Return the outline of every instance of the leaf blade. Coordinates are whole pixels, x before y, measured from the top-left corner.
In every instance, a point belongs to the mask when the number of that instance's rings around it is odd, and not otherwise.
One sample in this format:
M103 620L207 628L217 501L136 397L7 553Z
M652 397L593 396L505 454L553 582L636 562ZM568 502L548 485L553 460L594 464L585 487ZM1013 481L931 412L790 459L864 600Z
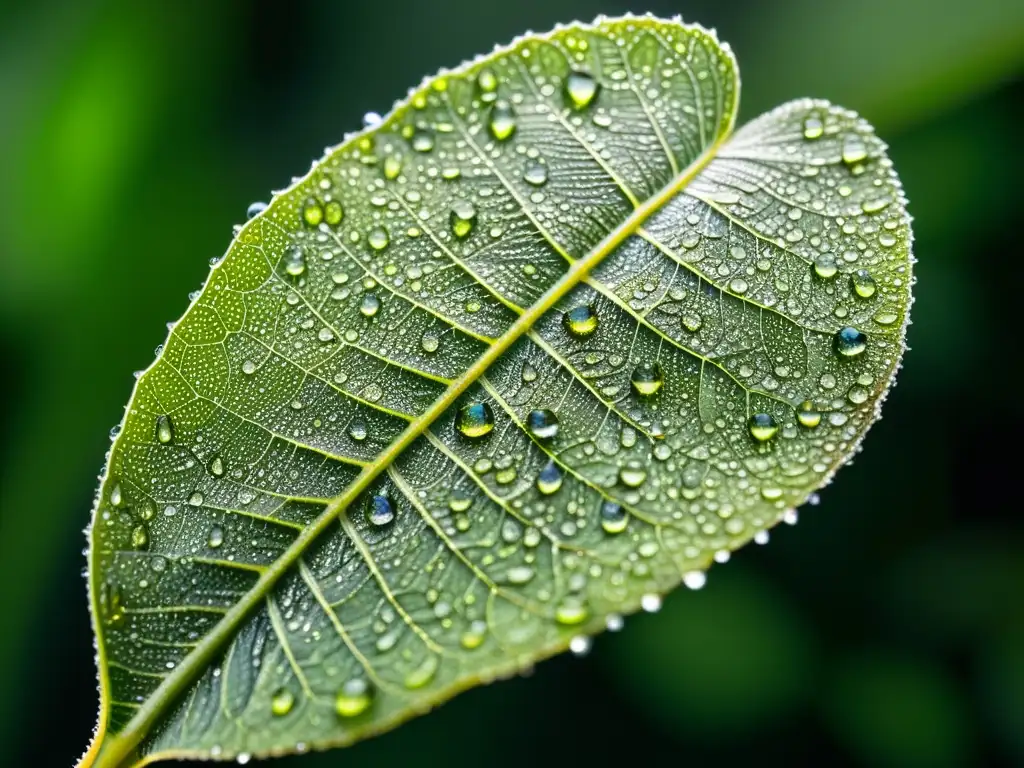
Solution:
M489 192L478 200L504 198L507 211L518 206L519 219L495 217L507 226L494 239L501 247L530 242L532 249L527 253L534 272L548 278L538 287L494 269L510 259L514 263L526 266L515 254L481 246L476 252L460 248L464 236L481 233L476 211L468 212L456 199L451 203L451 234L437 223L438 215L418 216L415 206L420 200L407 194L381 195L379 207L410 223L403 237L376 224L363 232L368 248L357 238L342 239L338 231L321 223L332 200L318 201L304 196L316 194L325 167L350 152L354 162L348 166L350 179L356 162L366 167L381 165L369 134L356 137L330 155L292 190L241 232L225 263L217 267L201 297L173 333L159 361L163 363L145 374L132 401L134 410L156 415L156 444L139 439L140 432L153 427L140 422L116 442L111 468L119 461L119 446L149 443L147 456L165 455L184 436L209 438L179 424L172 430L168 414L186 406L198 407L203 419L213 412L230 415L232 432L264 429L262 453L230 458L228 466L260 466L260 457L288 455L287 472L273 473L274 492L255 493L245 501L257 478L239 476L236 503L217 506L201 493L194 507L224 515L248 512L248 520L262 524L259 545L266 554L254 558L255 538L244 566L216 557L204 558L175 551L173 541L167 554L175 558L175 568L187 559L189 567L214 566L256 575L254 581L236 573L212 602L224 615L187 654L173 660L173 672L164 675L144 669L135 679L127 669L112 682L120 690L143 690L146 675L162 678L155 691L152 686L138 711L121 713L121 735L108 739L107 758L114 765L141 742L143 761L159 756L261 754L296 748L293 730L281 731L285 724L294 724L302 706L316 707L303 726L316 747L348 742L391 725L497 672L511 670L523 655L534 660L564 647L573 633L598 631L603 613L636 610L642 593L664 592L691 571L680 566L705 567L714 550L698 547L699 557L686 555L681 562L664 554L671 548L671 533L659 516L670 499L641 499L637 490L653 472L652 456L663 461L654 448L670 445L666 434L651 418L650 400L632 400L627 407L612 386L591 384L579 361L589 345L560 328L571 308L601 302L602 332L593 339L603 338L607 326L629 330L659 357L663 344L676 347L671 354L681 383L699 358L696 388L691 393L684 385L677 394L679 407L692 395L699 425L725 398L712 394L724 388L743 389L749 405L751 393L711 352L703 355L647 320L648 316L599 280L635 263L635 249L653 245L640 225L649 219L655 223L661 213L686 196L680 192L703 178L709 194L715 194L715 175L700 171L713 168L720 144L731 129L736 95L735 83L731 88L712 88L716 107L692 106L697 116L695 136L686 136L686 126L660 126L651 116L655 96L649 104L630 76L632 59L650 71L650 46L663 46L667 34L682 35L692 47L683 45L678 54L721 56L719 66L705 69L705 81L732 71L732 57L701 30L651 20L606 21L607 30L581 28L557 31L544 38L528 38L505 51L427 84L410 98L412 108L400 107L374 136L389 138L384 129L401 123L408 111L434 108L450 120L435 122L436 130L429 137L414 119L404 123L401 133L412 149L396 162L400 169L415 152L435 152L434 176L421 176L419 185L425 190L437 179L447 175L442 148L446 135L456 135L468 168L487 169L474 177L478 185ZM629 141L638 142L636 135L616 136L612 130L600 149L574 108L562 112L549 105L551 83L572 77L569 38L608 48L601 55L623 61L629 84L617 92L635 106L632 126L644 123L651 127L642 144L662 148L661 164L666 181L652 191L650 157L630 151ZM395 528L404 539L429 539L450 561L449 572L462 569L461 577L475 584L466 590L479 589L482 584L486 594L478 598L487 604L486 620L461 605L461 636L452 636L453 615L460 613L446 600L444 616L438 615L436 588L426 588L427 606L388 581L389 573L378 565L393 556L370 523L345 511L354 504L377 504L377 498L385 497L386 509L377 510L396 517ZM537 403L513 385L517 377L526 382L524 362L544 368L541 386L560 386L563 401L578 387L588 408L609 408L597 432L612 421L625 448L637 445L637 425L648 451L646 461L613 459L591 462L586 447L568 446L557 455L548 448L547 438L524 427L533 415L526 406ZM570 190L582 186L585 201L580 219L554 215L543 206L543 193L529 192L530 165L525 168L522 183L501 170L513 165L515 155L504 154L506 146L525 146L530 137L557 131L558 140L546 139L549 154L571 168L572 156L561 156L556 151L575 152L577 158L589 158L587 167L597 167L601 173L580 176L580 171L559 183L556 174L541 184L554 197L552 190L561 189L562 199L577 199ZM513 143L501 138L508 124L493 125L496 118L508 121L497 100L489 112L491 140L481 139L483 124L463 124L457 105L461 87L477 88L480 74L504 58L521 74L516 133ZM514 498L507 498L509 486L519 494L549 495L539 487L545 468L540 462L551 461L564 502L571 487L573 503L606 517L625 514L626 523L609 518L605 533L614 533L616 537L606 538L604 532L591 548L569 541L585 528L572 519L562 519L564 510L550 510L551 521L538 525L527 514L516 514ZM412 287L422 279L421 289L429 280L419 267L415 275L409 269L399 282L386 260L382 268L372 251L398 251L402 243L426 237L444 269L454 274L459 295L469 296L460 307ZM373 667L371 653L386 654L394 648L384 628L377 638L353 637L351 627L360 627L365 632L370 612L365 606L362 614L340 616L351 607L329 598L335 583L372 589L379 609L408 631L393 642L405 642L404 656L390 656L393 667L383 673ZM515 444L501 456L517 456L510 464L495 467L492 458L474 453L471 442L459 441L454 409L465 391L473 401L494 403L494 434ZM636 567L646 590L610 588L609 595L579 601L579 578L560 580L559 570L591 557L596 567L627 563L637 552L651 563ZM392 315L390 332L396 331L396 322L411 322L425 340L437 322L448 325L440 335L461 334L458 344L446 344L446 356L432 354L440 343L436 333L431 344L422 341L423 353L404 345L402 361L381 346L381 335L372 332L373 325L361 325L364 334L348 339L359 315L376 324L382 303L389 310L398 304L397 315ZM318 650L328 656L332 653L324 638L334 636L335 650L348 660L331 674L305 680L302 662L321 669L325 664L298 656L312 629L292 628L288 612L305 598L306 611L316 614ZM481 508L480 519L493 529L495 514L509 525L498 525L507 540L467 541L459 538L461 523L448 496L438 496L437 476L448 480L441 490L466 488L472 509ZM309 424L294 415L330 396L345 405L339 420L348 422L348 439L334 429L333 440L319 439ZM259 333L241 334L250 312L259 315L262 309L263 329L275 329L288 305L303 312L290 328L289 344L260 344ZM332 245L330 260L344 258L354 270L328 271L313 257L324 253L302 254L301 264L293 249L294 242L322 236L318 242ZM528 535L551 546L544 562L555 584L551 589L536 578L538 552L530 560L518 544ZM238 383L257 371L264 388L277 391L277 399L264 412L245 414L244 409L262 401ZM118 481L112 471L101 486L98 520L106 498L105 512L146 503L143 496L130 500L130 505L120 495L129 495L118 485L118 504L110 497ZM371 703L362 694L337 687L342 667L348 671L348 680L370 680L378 694ZM206 396L196 389L202 387L203 375L231 370L233 357L237 391L232 389L230 372L214 379L227 381L226 391L213 391ZM392 384L386 390L369 377L352 383L365 368L385 371L394 368L401 386ZM516 609L544 620L527 642L508 628L525 631L529 622L512 616ZM278 689L288 668L295 688L280 694L291 701L286 712L275 714ZM274 218L283 208L289 217L304 217L312 232L309 237ZM258 669L241 669L233 662L236 648L251 655L258 644ZM609 31L635 36L640 42L627 52L611 41ZM181 513L181 529L194 539L198 512ZM301 529L291 540L266 532L280 527L281 520ZM191 456L209 469L214 459L197 440ZM526 118L526 95L531 93L537 114L546 116L535 126ZM561 415L563 433L586 434L587 424L572 425L568 414ZM347 303L341 317L348 327L330 317L330 299ZM606 453L610 432L589 441L592 452ZM267 361L287 370L299 369L301 380L275 374ZM162 710L191 684L188 695L170 715ZM180 482L168 483L182 504L195 499L195 492L186 498ZM344 286L359 280L363 298L357 304ZM535 62L545 62L533 73L519 56L528 49ZM492 638L496 647L487 651L484 634L496 635L498 625L507 633L501 639ZM97 631L101 616L111 617L109 594L105 606L96 605ZM331 363L339 356L344 379L328 375ZM573 598L552 609L552 589ZM377 213L359 214L359 221L392 222ZM705 114L718 115L716 132L709 136ZM401 183L401 169L392 175L384 159L383 178ZM382 147L386 159L398 156L397 142ZM221 345L225 348L206 357L192 350ZM205 549L224 547L224 529L213 548L213 534L210 533ZM659 254L671 258L671 248L646 252L647 263ZM245 355L262 348L265 358L257 365ZM669 262L693 275L699 270L677 259ZM174 459L188 470L195 469L185 452ZM231 640L227 657L212 665L220 648ZM387 185L374 183L361 194L373 196ZM606 98L613 79L602 83L597 101ZM601 152L628 163L613 169ZM217 300L232 293L244 292L247 300ZM552 64L553 39L565 45ZM368 420L375 429L356 429L357 420ZM275 674L262 672L273 653ZM461 659L470 652L486 651L471 662ZM421 626L426 615L438 640ZM337 344L336 351L321 355L322 345ZM332 702L324 685L345 699ZM109 640L100 632L100 659ZM212 496L220 483L204 479ZM259 704L253 711L246 709L257 691ZM732 534L738 545L753 533ZM510 657L506 645L526 648ZM166 419L167 440L162 439L160 419ZM726 145L742 150L744 133L738 134L739 143ZM348 564L344 578L339 575L337 563ZM699 78L690 78L695 93L700 93ZM504 560L522 558L515 566L500 565ZM676 387L676 378L668 378L667 393ZM473 554L478 549L488 550L478 562ZM550 82L545 79L550 70L561 70ZM342 222L339 228L349 234L357 232ZM549 255L547 262L537 256L540 247ZM323 490L328 487L344 489L340 495ZM245 702L236 713L232 698ZM468 665L470 672L461 672L451 666ZM298 393L289 402L281 391ZM250 719L245 727L237 725L243 715ZM316 720L321 732L314 732L309 720ZM554 405L558 399L550 389L548 400ZM97 603L105 596L93 586ZM268 420L278 425L273 431L265 429ZM347 209L359 196L345 198ZM248 439L259 448L261 442L250 434ZM430 563L421 564L424 573L431 573ZM807 495L804 486L790 495ZM728 294L708 281L721 297ZM620 380L623 362L614 367ZM617 537L629 525L630 536ZM678 173L681 160L687 160L683 173ZM288 278L299 278L299 291ZM242 345L237 349L227 349L230 342ZM677 145L677 157L666 149ZM722 442L728 448L735 435ZM136 605L146 602L133 594ZM342 714L331 716L332 705ZM685 113L686 104L673 104ZM594 112L594 125L603 129ZM357 215L345 209L346 219ZM332 461L329 473L321 468ZM415 257L403 263L415 266ZM667 481L664 490L677 487ZM749 453L749 445L736 454ZM671 69L663 62L662 74ZM267 251L279 257L276 264ZM176 339L185 339L184 345L175 344ZM502 577L489 576L491 569Z

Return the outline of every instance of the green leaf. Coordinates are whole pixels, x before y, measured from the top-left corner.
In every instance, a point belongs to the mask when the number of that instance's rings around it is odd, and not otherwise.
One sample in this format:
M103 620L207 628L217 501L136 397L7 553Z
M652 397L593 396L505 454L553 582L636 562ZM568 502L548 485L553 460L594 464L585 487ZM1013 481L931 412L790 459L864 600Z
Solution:
M646 17L598 21L532 36L424 83L384 119L333 150L243 227L136 386L99 490L90 539L90 583L98 646L102 697L99 735L82 765L120 766L173 757L247 757L327 748L379 733L473 685L516 672L643 607L651 611L679 581L698 589L708 565L787 518L853 453L877 412L901 357L911 281L909 219L884 146L859 117L821 101L792 101L731 135L740 85L730 50L702 28Z

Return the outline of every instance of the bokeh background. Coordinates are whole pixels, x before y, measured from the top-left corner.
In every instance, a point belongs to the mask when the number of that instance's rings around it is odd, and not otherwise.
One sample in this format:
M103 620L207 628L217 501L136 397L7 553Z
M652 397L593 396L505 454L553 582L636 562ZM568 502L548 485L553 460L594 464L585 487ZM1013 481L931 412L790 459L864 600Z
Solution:
M375 0L371 2L159 2L70 0L0 5L0 699L0 764L68 767L85 747L94 724L95 682L81 550L97 474L137 370L148 365L169 321L178 318L252 200L265 200L372 110L383 112L421 77L531 29L628 10L675 14L716 27L738 54L744 82L742 120L798 95L824 97L862 112L886 139L912 205L919 281L905 369L861 455L792 527L712 570L705 590L669 596L660 614L632 617L622 633L599 637L590 656L546 661L530 676L477 689L386 736L334 753L281 760L281 766L515 766L565 762L609 764L614 754L681 765L1024 766L1024 511L1020 491L1024 401L1011 371L1020 364L1021 206L1024 165L1024 3L1009 0L773 0L646 0L646 5L584 0Z

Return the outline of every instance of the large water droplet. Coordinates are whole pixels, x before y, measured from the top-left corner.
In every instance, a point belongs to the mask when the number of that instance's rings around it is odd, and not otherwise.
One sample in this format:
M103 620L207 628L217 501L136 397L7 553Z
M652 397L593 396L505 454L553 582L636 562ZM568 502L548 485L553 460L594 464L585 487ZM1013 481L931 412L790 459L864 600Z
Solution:
M459 411L456 421L458 429L465 437L478 438L490 433L494 426L494 414L489 404L485 402L472 402L462 407Z
M370 684L360 678L347 681L336 694L335 703L335 711L341 717L346 718L358 716L364 712L370 707L373 697L373 689Z
M213 455L209 460L207 464L207 469L210 474L215 477L219 477L223 476L225 469L222 458L218 455Z
M435 142L433 133L427 130L417 130L413 135L411 143L413 149L418 152L430 152L434 147Z
M344 219L344 211L340 202L336 200L331 200L326 203L324 207L324 218L327 224L331 226L336 226Z
M308 198L304 203L302 209L302 217L305 223L311 227L316 227L323 221L324 213L323 209L319 202L313 198Z
M654 394L662 388L664 381L662 369L658 362L642 362L635 367L631 375L631 383L634 390L641 396L649 396Z
M516 115L511 105L503 101L499 101L492 107L489 122L489 128L493 137L499 141L504 141L512 136L516 129Z
M846 357L854 357L864 352L867 346L867 336L862 332L852 327L847 326L841 329L835 336L835 346L838 353Z
M876 293L876 283L874 279L866 269L859 269L852 274L850 280L852 288L857 295L862 298L870 298Z
M600 516L602 528L607 532L611 534L615 534L620 533L625 530L628 525L629 517L628 513L619 504L607 500L602 502L600 509Z
M395 514L394 508L392 503L388 496L381 494L376 494L371 499L367 511L367 518L370 523L375 526L384 526L390 523L394 520Z
M581 71L572 71L567 77L565 83L565 93L570 106L577 110L585 108L595 99L599 89L599 84L591 74Z
M224 529L218 525L211 526L208 536L207 543L208 548L217 549L223 545L225 537Z
M498 79L493 71L488 68L484 68L479 73L477 79L477 85L481 93L485 95L492 95L497 89L499 84Z
M862 138L856 134L848 134L843 138L842 151L842 161L848 165L853 165L867 158L867 148Z
M156 420L156 437L158 441L163 444L171 443L174 437L174 430L173 423L169 415L159 415Z
M254 202L248 206L246 213L246 219L252 219L267 209L267 204L262 202Z
M143 524L139 524L132 529L131 536L131 545L133 549L140 551L144 551L148 549L150 540L147 527Z
M835 276L838 270L837 264L834 256L830 253L824 253L815 258L814 263L814 271L817 276L823 279L829 279Z
M589 613L584 605L575 601L571 601L559 605L555 613L555 618L558 623L565 625L576 625L585 621L588 617Z
M597 313L591 305L580 305L570 310L563 315L563 324L567 331L573 335L581 338L591 335L597 328L599 323Z
M381 251L389 245L390 239L389 232L382 226L376 226L371 229L367 236L367 241L371 248L377 251Z
M292 246L286 252L284 258L284 267L286 274L292 277L299 277L305 273L306 269L305 251L300 246Z
M459 488L454 490L449 499L449 508L455 512L464 512L468 510L472 504L472 495L464 489Z
M541 470L536 481L536 486L539 492L545 495L551 495L557 492L561 488L563 481L563 474L554 461L549 461Z
M381 304L380 299L374 294L365 294L361 300L359 310L364 316L370 318L375 316L379 311Z
M416 689L421 688L429 683L434 677L439 666L439 659L435 656L431 655L426 657L420 665L406 676L403 681L406 688L411 689Z
M452 232L457 238L463 238L469 235L476 223L477 213L475 206L467 200L457 200L452 206L450 217L450 224Z
M619 477L620 482L627 487L636 488L641 486L645 481L647 477L647 472L642 463L636 460L632 460L620 468Z
M432 331L425 331L421 338L421 346L424 351L428 353L432 353L436 352L439 346L439 337L437 333Z
M812 429L818 426L821 421L821 414L814 406L812 401L806 399L801 405L797 411L797 419L801 425L807 428Z
M812 114L805 119L803 125L803 134L806 139L813 140L820 138L823 134L824 128L822 121L817 115Z
M524 174L524 180L528 183L534 186L543 186L548 181L548 170L545 164L535 161L528 166Z
M778 423L770 414L764 413L758 413L750 417L748 425L750 433L757 441L764 442L770 440L778 433L779 429Z
M553 438L558 434L559 428L559 422L555 413L549 409L534 409L528 414L526 422L529 431L536 439L545 440Z
M289 690L285 688L281 688L274 693L271 702L271 710L273 715L278 716L282 716L286 715L292 710L295 700L294 694Z

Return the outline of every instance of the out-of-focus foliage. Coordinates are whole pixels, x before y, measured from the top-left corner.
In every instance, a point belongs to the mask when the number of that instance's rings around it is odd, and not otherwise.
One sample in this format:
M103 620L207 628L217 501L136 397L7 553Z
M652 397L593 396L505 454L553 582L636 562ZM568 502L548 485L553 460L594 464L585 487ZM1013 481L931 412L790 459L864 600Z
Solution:
M535 759L536 743L554 744L552 757L597 760L605 747L577 737L597 724L627 735L651 753L686 755L692 764L778 757L791 764L902 765L1012 764L1024 760L1024 610L1020 590L1024 540L1012 457L996 452L997 441L1022 432L1024 417L1013 379L991 375L1013 335L1012 302L996 298L1023 272L1012 216L1017 199L1024 5L997 0L873 0L859 4L696 0L632 7L716 25L744 63L742 121L796 95L826 98L861 112L887 140L914 214L919 280L908 364L865 453L791 529L777 532L771 547L744 552L712 574L704 591L669 597L660 616L635 618L626 633L600 638L588 659L545 662L531 679L477 690L390 735L355 747L345 757L395 764L414 749L423 764L475 764L485 748L500 766ZM627 9L625 4L567 0L490 4L460 0L351 4L66 2L8 5L0 13L0 339L5 366L0 473L0 579L5 616L0 673L0 750L13 764L68 765L94 725L93 671L79 552L96 469L132 383L124 368L149 364L152 342L205 275L204 258L221 254L246 200L260 200L372 110L382 111L423 73L530 28ZM719 654L717 675L686 668L672 653L672 634ZM659 659L665 673L653 680L644 655ZM336 758L299 758L307 767Z

